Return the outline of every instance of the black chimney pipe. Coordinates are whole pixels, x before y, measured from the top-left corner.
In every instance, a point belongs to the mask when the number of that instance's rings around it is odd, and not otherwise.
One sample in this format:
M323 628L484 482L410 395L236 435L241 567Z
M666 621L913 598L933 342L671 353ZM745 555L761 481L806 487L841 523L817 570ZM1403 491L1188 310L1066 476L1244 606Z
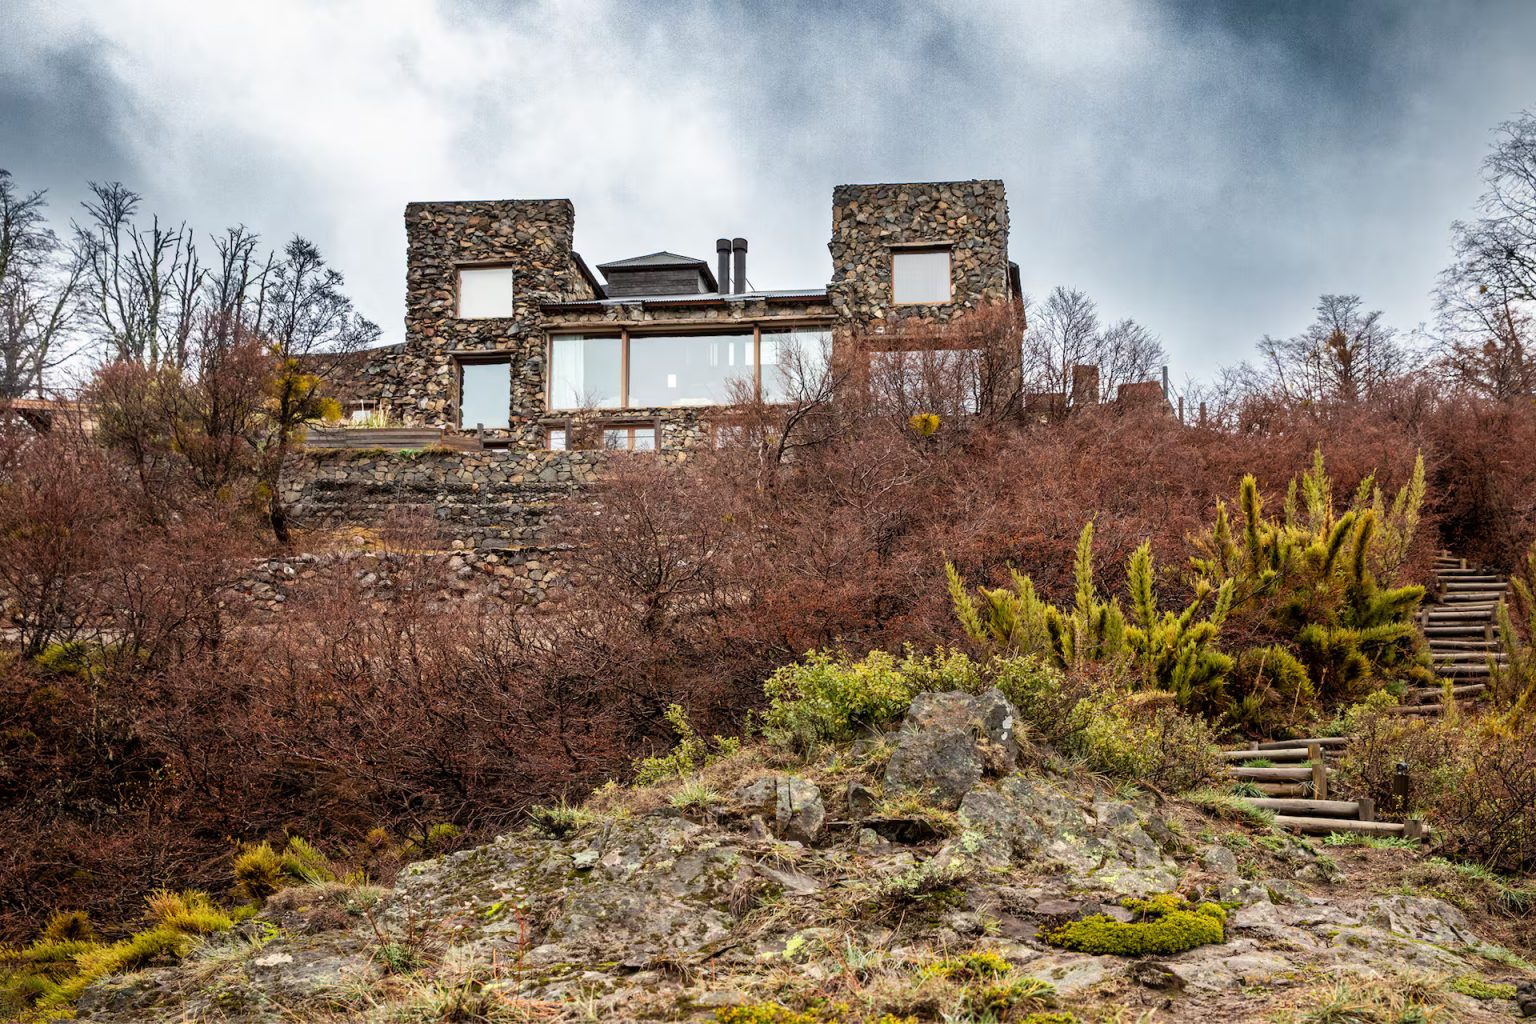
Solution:
M746 266L747 240L737 236L731 242L734 259L733 285L732 292L737 294L744 293L747 287Z
M719 294L726 294L730 292L730 266L731 240L723 237L716 240L718 290Z

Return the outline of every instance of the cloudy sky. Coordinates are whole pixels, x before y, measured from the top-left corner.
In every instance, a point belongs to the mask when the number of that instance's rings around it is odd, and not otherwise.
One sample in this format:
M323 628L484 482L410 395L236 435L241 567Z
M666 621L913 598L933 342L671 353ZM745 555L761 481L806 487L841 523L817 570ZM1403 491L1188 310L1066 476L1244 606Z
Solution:
M1033 296L1060 282L1089 290L1107 316L1135 316L1163 338L1178 378L1242 359L1261 335L1299 332L1319 292L1357 292L1405 330L1430 317L1433 278L1446 259L1449 222L1470 213L1493 126L1536 103L1536 2L1137 0L690 3L626 0L270 0L243 4L155 0L2 0L0 14L0 162L24 188L50 188L52 217L64 228L90 180L121 180L145 195L148 209L206 232L243 222L275 242L296 232L311 237L347 276L352 295L391 341L401 338L405 203L412 200L566 196L577 205L576 246L593 264L663 248L709 258L718 234L751 239L751 281L761 288L825 284L831 189L836 183L998 177L1008 184L1014 257Z

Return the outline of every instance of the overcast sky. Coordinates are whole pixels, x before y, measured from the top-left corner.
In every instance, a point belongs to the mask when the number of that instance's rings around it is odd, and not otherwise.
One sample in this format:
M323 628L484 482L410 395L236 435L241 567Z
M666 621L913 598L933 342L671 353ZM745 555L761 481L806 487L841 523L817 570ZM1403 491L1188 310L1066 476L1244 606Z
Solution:
M830 190L838 183L1002 177L1009 192L1012 255L1032 296L1060 283L1087 289L1107 316L1139 318L1164 340L1176 379L1242 359L1260 336L1301 331L1320 292L1355 292L1405 330L1430 317L1433 279L1446 260L1449 222L1470 213L1493 126L1536 103L1536 2L1240 2L1221 0L899 3L382 0L262 0L258 4L154 0L3 0L0 4L0 162L24 188L49 188L53 219L64 228L90 180L120 180L144 194L148 209L206 232L243 222L275 243L297 232L314 239L345 276L360 308L395 341L403 335L404 205L411 200L569 196L577 206L576 247L594 264L664 248L709 259L719 234L750 238L749 276L756 287L818 287L829 278Z

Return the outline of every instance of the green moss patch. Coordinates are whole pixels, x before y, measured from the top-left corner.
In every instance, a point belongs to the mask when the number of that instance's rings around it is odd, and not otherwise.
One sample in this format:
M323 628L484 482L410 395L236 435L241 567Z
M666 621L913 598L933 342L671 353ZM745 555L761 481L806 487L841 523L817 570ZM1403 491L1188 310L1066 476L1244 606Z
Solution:
M1504 983L1492 983L1473 975L1467 975L1455 978L1450 986L1455 992L1480 1000L1514 999L1516 992L1515 985Z
M1129 898L1121 902L1137 916L1132 922L1122 922L1101 913L1066 924L1041 934L1045 941L1065 949L1098 955L1140 956L1154 954L1175 954L1204 945L1224 942L1226 911L1217 904L1203 903L1196 907L1176 894L1169 893L1142 899Z

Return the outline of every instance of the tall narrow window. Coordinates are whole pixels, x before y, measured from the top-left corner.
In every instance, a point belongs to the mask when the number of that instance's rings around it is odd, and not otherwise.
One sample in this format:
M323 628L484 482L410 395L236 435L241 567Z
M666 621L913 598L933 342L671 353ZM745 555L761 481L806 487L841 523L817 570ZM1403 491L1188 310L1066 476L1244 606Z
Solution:
M892 293L894 302L900 304L935 304L948 303L952 297L949 249L936 250L892 251Z
M458 270L458 318L475 319L509 317L513 315L513 270L509 267L465 267Z
M493 429L507 429L510 418L510 361L491 362L465 362L460 364L460 427L467 430L482 427Z
M617 336L596 337L570 335L555 337L551 343L549 408L557 409L617 408L621 403L623 358L621 337Z

